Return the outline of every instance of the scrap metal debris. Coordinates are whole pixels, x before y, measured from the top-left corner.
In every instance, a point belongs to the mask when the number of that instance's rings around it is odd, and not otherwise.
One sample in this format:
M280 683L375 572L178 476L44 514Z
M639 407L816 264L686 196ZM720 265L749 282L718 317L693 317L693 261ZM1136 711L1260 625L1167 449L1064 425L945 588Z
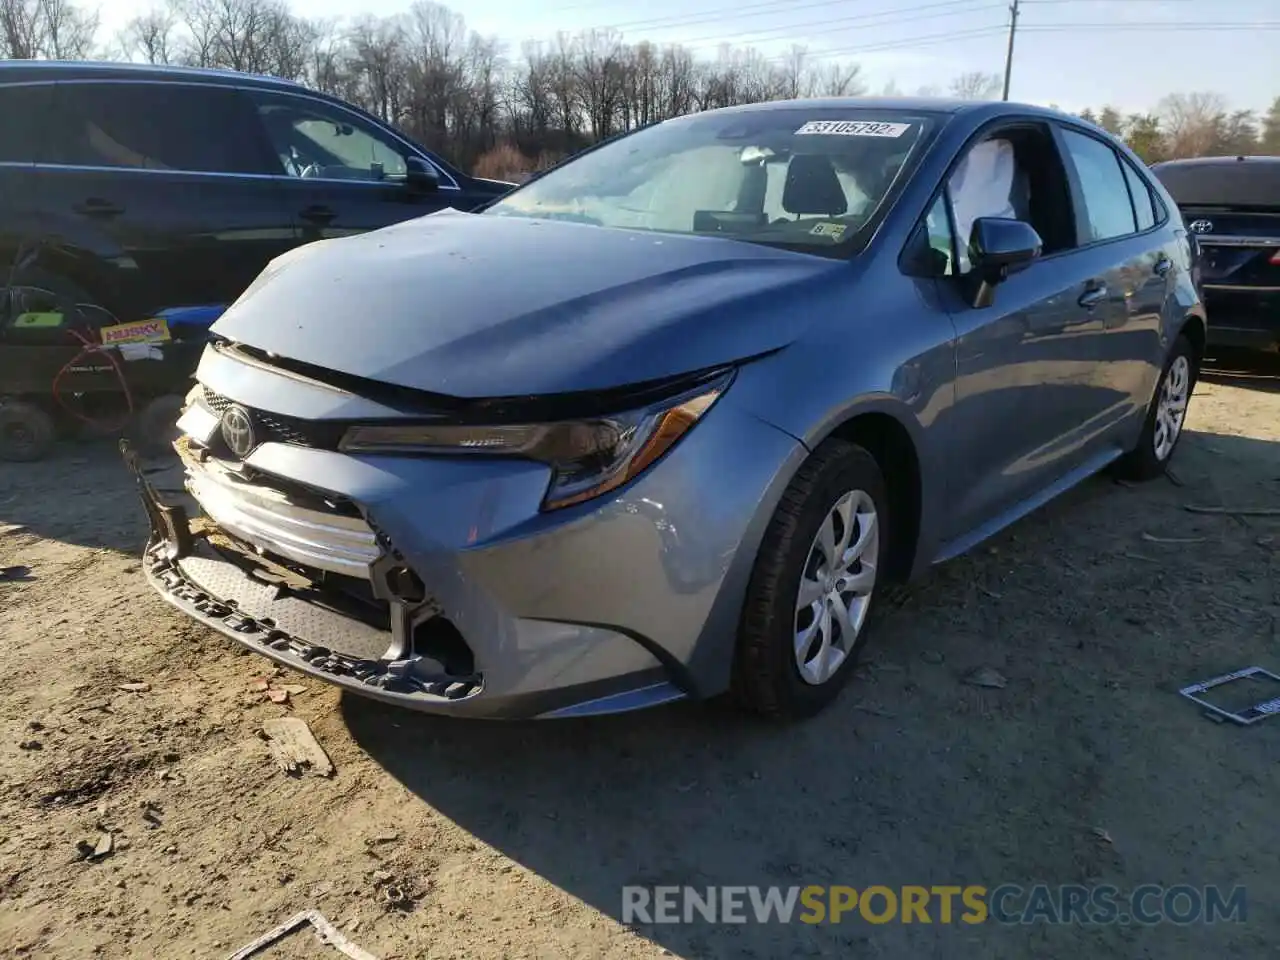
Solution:
M1007 680L1000 672L989 666L981 666L972 671L964 678L964 682L974 686L996 689L1004 689L1007 685Z
M17 565L0 568L0 582L12 582L29 581L35 579L30 574L30 567Z
M140 693L150 691L151 687L149 683L145 682L129 682L127 683L117 684L117 689L123 692Z
M280 769L291 776L300 776L306 772L325 777L333 776L334 770L333 764L310 730L306 722L297 717L282 717L264 720L262 734Z
M246 960L304 926L310 925L321 943L333 947L352 960L379 960L376 956L361 948L346 937L316 909L308 909L297 914L267 933L240 948L228 956L225 960Z
M1280 713L1280 695L1273 695L1280 691L1280 676L1259 666L1251 666L1182 688L1179 694L1204 708L1206 715L1219 720L1229 720L1239 725L1249 725ZM1242 681L1262 682L1271 685L1273 696L1269 699L1238 710L1231 710L1211 702L1207 697L1209 691L1227 684Z
M1183 509L1189 512L1201 514L1221 514L1235 516L1280 516L1280 508L1264 507L1246 507L1238 508L1184 504Z
M1206 541L1207 537L1161 537L1146 532L1142 532L1141 537L1144 541L1161 544L1188 544L1201 543Z

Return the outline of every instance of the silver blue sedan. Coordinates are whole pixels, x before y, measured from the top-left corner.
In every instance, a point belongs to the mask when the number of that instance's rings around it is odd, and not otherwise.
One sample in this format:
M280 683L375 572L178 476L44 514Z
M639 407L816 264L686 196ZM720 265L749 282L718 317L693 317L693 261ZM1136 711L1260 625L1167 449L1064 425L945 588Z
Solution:
M889 583L921 576L1106 466L1139 480L1160 474L1175 452L1207 334L1190 243L1173 200L1132 153L1102 130L1057 112L1012 104L880 99L772 103L679 117L602 144L531 180L480 212L442 212L367 234L309 244L276 259L216 324L179 426L191 503L165 503L138 474L154 531L144 568L157 589L179 609L270 659L372 697L424 711L474 717L560 717L619 711L730 692L745 708L776 717L813 715L850 680L877 597Z

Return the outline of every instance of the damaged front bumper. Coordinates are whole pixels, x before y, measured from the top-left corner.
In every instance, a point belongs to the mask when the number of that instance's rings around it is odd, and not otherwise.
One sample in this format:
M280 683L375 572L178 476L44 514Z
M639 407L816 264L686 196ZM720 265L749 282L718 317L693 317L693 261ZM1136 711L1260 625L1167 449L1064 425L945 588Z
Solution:
M437 603L416 584L396 580L407 571L401 553L377 537L378 550L369 551L351 524L340 530L331 521L321 526L302 511L265 517L247 499L209 494L214 481L184 437L175 445L187 469L186 489L200 498L194 508L165 500L148 478L127 440L120 443L122 457L134 478L151 528L143 560L144 574L163 599L183 613L281 665L366 697L424 712L494 718L568 717L631 711L683 698L687 691L672 683L657 661L626 639L595 628L556 631L556 624L526 623L526 640L564 647L567 637L576 635L580 649L562 651L561 658L577 664L571 683L545 679L511 684L498 669L497 691L479 666L461 670L446 657L421 652L421 638L438 623L450 627ZM310 579L335 578L364 587L385 611L385 622L373 623L334 607ZM583 671L580 666L613 643L637 649L650 666L634 662L629 672ZM517 659L482 644L476 661ZM368 562L363 573L353 575L361 551Z
M226 559L226 551L243 547L202 517L193 522L184 505L165 503L145 474L127 440L120 441L121 454L134 477L151 528L143 565L148 580L166 601L188 615L282 665L379 700L418 709L451 705L484 692L482 678L475 675L448 675L435 664L412 653L410 636L414 622L433 612L398 601L389 604L390 643L380 657L352 656L281 628L281 621L295 620L299 604L305 609L303 618L326 633L349 632L358 625L340 613L319 608L290 594L290 570L261 557L255 559L265 572L274 570L277 578L261 578L256 583L243 567ZM238 593L249 590L251 612L241 600L213 594L209 586L238 579Z
M737 628L754 556L770 514L806 450L794 438L722 400L689 437L625 488L587 503L550 512L540 509L550 477L547 465L515 458L382 456L343 453L331 442L336 424L395 416L352 394L207 350L179 425L190 508L168 493L161 497L124 447L153 530L144 558L147 577L168 603L255 652L354 693L425 712L472 717L517 718L576 716L634 710L682 698L713 697L728 688ZM230 403L249 413L263 436L241 459L224 450L220 424Z

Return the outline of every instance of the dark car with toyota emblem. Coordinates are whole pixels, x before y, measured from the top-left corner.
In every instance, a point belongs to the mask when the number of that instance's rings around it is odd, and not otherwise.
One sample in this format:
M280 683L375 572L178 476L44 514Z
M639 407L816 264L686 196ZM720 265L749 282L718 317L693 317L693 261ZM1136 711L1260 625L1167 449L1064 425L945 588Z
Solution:
M1156 164L1151 168L1178 205L1200 251L1199 266L1206 311L1210 320L1209 341L1214 344L1280 351L1280 157L1238 156L1175 160Z

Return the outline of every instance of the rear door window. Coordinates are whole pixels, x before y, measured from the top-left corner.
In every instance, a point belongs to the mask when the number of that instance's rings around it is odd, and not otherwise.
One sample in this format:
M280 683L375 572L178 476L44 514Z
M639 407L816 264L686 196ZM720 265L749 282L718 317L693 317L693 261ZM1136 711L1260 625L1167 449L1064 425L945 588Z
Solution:
M1076 171L1085 209L1084 222L1081 226L1086 235L1080 237L1081 243L1104 241L1134 233L1138 230L1125 176L1116 152L1109 146L1096 138L1065 128L1062 133L1068 159Z
M58 85L57 105L48 125L46 149L48 162L65 165L223 174L275 174L254 120L252 107L236 90L214 86L127 82L123 83L67 83Z
M35 163L39 155L39 141L52 104L53 90L52 85L14 85L0 88L0 162L23 163Z

